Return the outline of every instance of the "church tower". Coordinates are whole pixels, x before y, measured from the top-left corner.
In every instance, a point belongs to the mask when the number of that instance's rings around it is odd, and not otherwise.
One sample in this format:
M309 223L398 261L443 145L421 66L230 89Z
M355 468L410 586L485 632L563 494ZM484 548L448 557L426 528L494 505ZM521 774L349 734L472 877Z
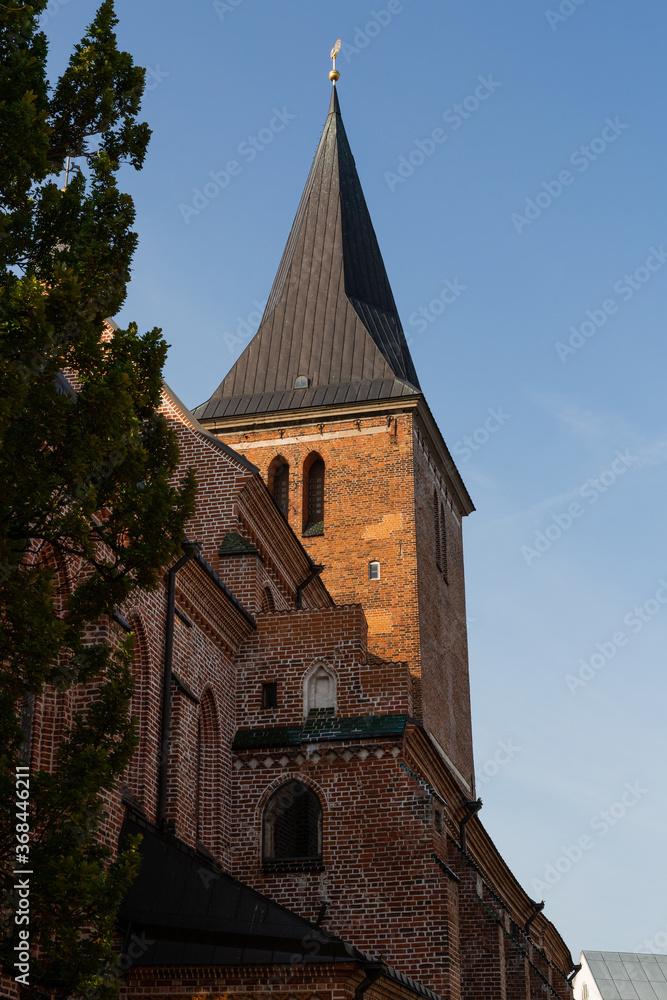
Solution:
M474 507L421 390L393 296L344 127L334 83L328 116L259 329L209 400L194 411L202 424L260 468L275 501L321 571L323 581L337 605L361 604L367 618L369 651L384 660L407 662L412 680L415 713L467 799L475 798L468 671L462 535L462 520Z

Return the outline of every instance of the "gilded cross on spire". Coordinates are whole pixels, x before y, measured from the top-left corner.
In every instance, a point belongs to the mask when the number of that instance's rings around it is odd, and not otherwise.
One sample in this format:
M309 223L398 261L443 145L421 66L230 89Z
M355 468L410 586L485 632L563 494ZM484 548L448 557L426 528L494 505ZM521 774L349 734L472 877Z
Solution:
M333 69L329 74L329 78L334 85L340 79L340 74L336 67L336 59L341 47L341 39L338 39L331 51L331 57L333 64Z

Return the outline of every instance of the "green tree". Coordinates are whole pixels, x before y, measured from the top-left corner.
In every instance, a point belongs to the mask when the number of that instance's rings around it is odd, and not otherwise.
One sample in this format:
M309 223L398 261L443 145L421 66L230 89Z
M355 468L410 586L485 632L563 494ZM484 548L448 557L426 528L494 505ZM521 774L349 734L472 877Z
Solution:
M134 324L103 342L103 318L113 316L124 302L135 244L133 200L118 189L118 175L126 164L140 170L151 131L137 120L145 75L116 44L114 2L105 0L55 86L49 86L46 69L47 41L38 24L47 0L24 4L0 5L0 437L0 797L0 849L3 911L10 915L0 947L5 967L12 971L17 928L11 921L17 856L14 773L24 758L33 699L43 691L95 692L91 705L75 713L51 769L30 775L31 990L42 986L62 996L92 993L106 999L116 992L114 929L118 904L137 867L136 844L114 861L99 839L104 793L116 787L137 743L130 718L132 636L115 648L108 633L93 633L90 625L106 622L134 590L156 588L160 570L177 554L195 494L191 473L174 486L178 457L176 438L157 411L166 346L157 328L140 337Z

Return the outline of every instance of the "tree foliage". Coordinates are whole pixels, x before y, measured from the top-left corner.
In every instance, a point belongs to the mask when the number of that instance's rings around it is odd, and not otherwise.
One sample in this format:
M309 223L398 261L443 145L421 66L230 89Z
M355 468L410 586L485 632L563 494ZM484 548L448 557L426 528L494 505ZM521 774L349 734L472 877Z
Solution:
M31 987L43 985L63 996L95 992L98 997L114 996L114 919L121 896L136 867L136 849L113 861L100 840L104 794L116 787L137 740L128 712L131 689L132 636L119 643L98 629L135 590L155 588L160 570L177 554L195 494L191 476L174 486L178 455L175 437L157 411L166 346L157 328L141 336L134 324L103 340L104 318L114 315L125 300L135 242L133 202L117 185L123 166L142 167L150 131L138 118L145 74L116 44L113 0L104 1L57 83L50 87L46 71L47 41L38 24L47 0L0 5L0 490L0 793L4 805L14 802L14 771L25 759L25 734L35 696L53 691L60 711L72 713L52 767L31 774ZM13 909L14 809L0 820L4 909ZM0 955L11 970L14 926L8 923ZM95 692L83 709L82 689Z

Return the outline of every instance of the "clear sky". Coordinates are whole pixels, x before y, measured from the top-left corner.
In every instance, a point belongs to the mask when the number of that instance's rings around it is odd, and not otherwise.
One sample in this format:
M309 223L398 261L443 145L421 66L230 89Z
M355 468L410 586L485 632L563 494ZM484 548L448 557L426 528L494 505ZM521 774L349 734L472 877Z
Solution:
M118 0L120 42L150 71L144 113L154 132L144 171L125 177L135 199L140 243L126 306L117 321L162 328L170 346L166 380L191 407L208 398L254 331L279 261L327 111L330 47L342 36L339 94L345 125L423 389L477 507L465 526L471 676L480 816L515 874L559 929L576 958L585 949L666 951L665 839L667 832L665 721L667 626L667 417L665 411L667 272L665 93L667 7L659 0L376 0L293 0L286 4L265 0ZM95 0L51 0L45 22L55 72L95 10Z

